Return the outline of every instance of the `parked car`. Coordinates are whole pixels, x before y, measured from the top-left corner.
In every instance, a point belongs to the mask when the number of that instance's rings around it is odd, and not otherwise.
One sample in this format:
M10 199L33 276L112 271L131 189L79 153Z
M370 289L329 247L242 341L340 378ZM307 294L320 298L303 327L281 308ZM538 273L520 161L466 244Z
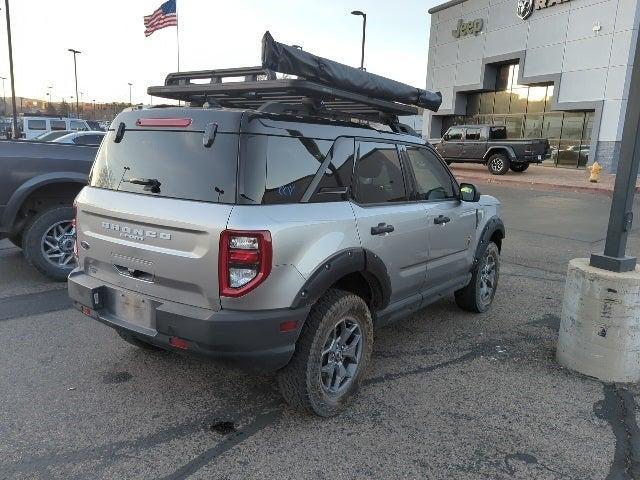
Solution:
M76 264L73 249L75 234L72 203L74 198L86 183L89 171L97 152L97 147L54 143L14 141L3 141L0 146L0 238L8 237L11 242L22 249L27 260L42 273L56 280L65 280Z
M68 134L74 133L68 130L57 130L55 131L45 132L30 139L33 141L50 142Z
M84 131L91 130L85 120L72 118L58 117L32 116L25 116L20 119L21 124L22 138L30 140L42 133L55 130Z
M74 132L60 137L54 140L55 143L64 143L69 144L84 145L99 146L102 140L106 133L102 131L83 131L81 132Z
M435 147L448 164L455 162L481 163L487 165L489 172L495 175L505 175L509 170L519 173L526 171L531 163L540 163L551 155L550 145L548 139L507 139L506 126L476 125L461 125L450 127L447 131L440 142L436 143Z
M92 131L106 131L106 128L103 127L100 122L92 120L86 120L86 121Z
M75 200L78 266L69 276L68 290L77 310L115 329L124 340L143 349L161 348L221 359L249 369L275 372L281 393L291 405L326 417L340 412L357 389L371 358L374 329L402 318L444 296L454 293L457 304L466 311L483 312L491 306L497 286L504 229L498 201L468 184L458 184L439 154L417 135L379 131L370 126L311 115L272 113L261 109L179 108L129 110L118 115L101 145L89 181Z

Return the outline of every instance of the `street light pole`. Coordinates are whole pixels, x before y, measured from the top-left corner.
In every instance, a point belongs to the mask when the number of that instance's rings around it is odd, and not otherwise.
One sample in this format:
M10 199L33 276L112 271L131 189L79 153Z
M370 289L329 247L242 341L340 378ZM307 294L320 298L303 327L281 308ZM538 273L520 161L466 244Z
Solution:
M638 132L640 125L640 54L640 36L635 46L635 59L631 73L627 112L624 124L622 139L608 226L604 255L592 254L590 261L591 266L615 272L630 272L635 270L637 259L626 255L626 248L628 236L632 229L633 215L633 204L640 161L640 136Z
M130 106L132 106L132 85L133 85L132 83L128 83L129 87L130 99Z
M5 0L5 11L7 30L8 49L9 53L10 74L12 94L12 101L13 123L13 133L12 138L16 138L18 132L17 109L16 104L15 87L15 83L13 65L12 40L11 33L10 17L9 0Z
M69 48L68 51L73 53L74 65L75 86L76 96L76 117L79 118L79 108L78 89L77 70L76 55L81 53L82 52L71 48Z
M356 10L351 12L352 15L361 16L363 17L362 35L361 58L361 62L360 69L364 71L364 57L365 51L366 29L366 13L363 12L358 10Z
M2 79L3 98L3 117L7 116L6 115L6 104L5 87L5 83L6 77L0 77L1 81Z

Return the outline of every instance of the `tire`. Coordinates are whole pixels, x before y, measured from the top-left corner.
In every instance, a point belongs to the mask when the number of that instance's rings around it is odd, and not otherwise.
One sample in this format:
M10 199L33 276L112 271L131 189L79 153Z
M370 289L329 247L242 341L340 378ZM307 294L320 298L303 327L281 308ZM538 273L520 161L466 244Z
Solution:
M457 305L464 310L479 313L486 312L490 307L493 301L498 285L500 264L499 250L497 246L494 242L490 242L487 246L476 268L473 273L470 283L465 287L455 292L455 300ZM491 286L489 293L482 287L487 286L487 280L490 280ZM493 270L493 275L489 272Z
M71 271L76 265L76 260L73 254L73 243L75 239L75 230L70 226L74 214L72 206L55 206L38 213L24 231L23 248L25 256L28 262L44 275L56 281L65 281ZM45 236L49 239L46 243ZM55 231L55 235L50 234Z
M152 351L159 351L163 350L162 348L139 339L122 330L117 330L117 334L126 342L134 346L143 350Z
M520 163L518 164L512 164L511 163L510 168L513 172L520 173L525 171L529 168L530 164L528 163Z
M312 307L297 343L295 352L289 364L278 372L276 378L280 392L289 405L295 408L324 417L334 416L344 410L349 400L357 391L370 362L373 343L373 326L371 314L366 304L360 297L345 291L331 289ZM340 380L339 374L351 373ZM344 353L351 350L349 354Z
M510 162L506 155L499 153L490 156L487 162L487 167L490 173L494 175L502 175L506 174L509 170L510 166Z
M8 237L8 240L17 247L19 248L23 248L23 235L22 233L18 233L18 234Z

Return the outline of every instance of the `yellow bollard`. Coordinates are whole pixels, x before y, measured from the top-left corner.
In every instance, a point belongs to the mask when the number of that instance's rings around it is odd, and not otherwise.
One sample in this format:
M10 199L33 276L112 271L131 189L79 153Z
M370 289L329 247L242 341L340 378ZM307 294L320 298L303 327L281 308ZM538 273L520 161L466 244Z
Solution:
M591 173L590 178L591 179L589 179L591 183L597 183L599 178L599 176L602 170L602 168L596 160L589 169Z

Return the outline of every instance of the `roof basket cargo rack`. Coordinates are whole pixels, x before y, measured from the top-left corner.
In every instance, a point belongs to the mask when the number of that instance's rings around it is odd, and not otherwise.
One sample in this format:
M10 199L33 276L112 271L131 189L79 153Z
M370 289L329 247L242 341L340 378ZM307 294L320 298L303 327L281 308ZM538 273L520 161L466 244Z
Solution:
M417 115L419 106L436 111L441 103L441 94L425 91L313 55L274 41L268 31L263 38L262 66L172 73L167 76L164 86L148 87L148 93L154 96L189 102L193 106L251 109L270 113L319 116L326 118L346 120L360 120L388 124L395 132L415 134L410 127L399 123L398 116ZM283 75L281 79L276 76L276 70Z

